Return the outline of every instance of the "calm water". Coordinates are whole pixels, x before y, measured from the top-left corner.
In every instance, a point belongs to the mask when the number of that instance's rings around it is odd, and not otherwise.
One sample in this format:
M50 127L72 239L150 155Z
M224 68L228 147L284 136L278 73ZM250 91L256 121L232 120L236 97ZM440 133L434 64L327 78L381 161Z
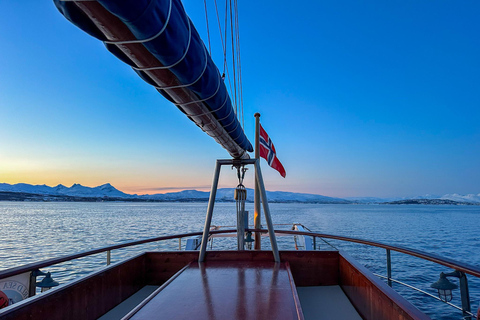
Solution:
M128 241L170 234L202 231L207 203L44 203L0 202L0 270L40 260ZM274 224L302 223L313 231L361 238L405 246L441 255L474 265L480 266L480 206L418 206L354 205L276 204L270 204ZM429 286L438 279L439 273L452 271L447 268L415 258L392 252L392 272L394 278L413 285L431 293L436 294ZM47 269L52 272L54 278L62 283L88 273L105 264L106 254L99 254L94 256L54 266ZM416 292L394 284L395 289L434 319L461 319L461 314L454 309ZM336 241L330 241L335 247L345 250L374 272L385 274L385 250ZM111 254L113 262L146 250L178 249L178 239L166 242L150 244L115 251ZM235 204L216 204L213 220L214 225L235 226ZM469 281L472 309L476 311L480 301L480 281L470 276ZM292 238L280 237L279 244L282 249L293 249ZM222 247L235 247L232 239L215 242ZM459 290L455 290L453 303L460 305ZM247 210L253 211L252 204L247 204Z

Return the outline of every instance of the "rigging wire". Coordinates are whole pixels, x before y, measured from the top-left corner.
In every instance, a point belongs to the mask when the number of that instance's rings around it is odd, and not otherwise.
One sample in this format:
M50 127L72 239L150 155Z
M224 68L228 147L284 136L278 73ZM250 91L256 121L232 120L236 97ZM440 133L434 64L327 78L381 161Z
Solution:
M238 92L239 96L239 100L238 102L240 106L239 108L241 111L241 115L242 127L244 127L244 110L243 99L242 80L241 63L240 40L240 30L239 26L238 7L238 0L234 0L235 10L235 16L236 38L236 48L237 66L238 70L237 71L238 79L237 79L239 90Z
M218 24L219 31L221 40L222 47L224 60L223 63L223 67L222 78L225 78L226 60L226 47L224 42L222 29L220 19L217 2L217 0L214 0L215 7L217 20Z
M228 0L225 0L225 12L224 17L225 23L224 21L225 31L225 50L224 63L227 64L227 55L226 57L227 48L226 50L227 44L228 24ZM227 68L227 73L228 71L228 66Z
M222 45L223 55L223 65L222 78L225 82L225 78L228 83L229 88L230 92L234 91L232 90L231 77L230 78L227 62L227 37L226 39L227 33L227 25L226 21L224 25L225 27L225 40L224 37L224 33L222 29L222 25L221 23L220 16L218 8L217 0L214 0L215 7L220 37ZM226 1L226 5L227 7L227 3Z
M206 23L207 32L208 40L209 53L210 55L212 54L211 47L210 33L209 26L208 17L207 4L206 0L204 0L205 13Z
M219 6L216 0L214 0L215 10L223 54L223 63L222 80L227 81L231 97L231 101L242 128L244 127L244 104L242 88L243 87L241 71L240 42L238 6L238 0L225 0L223 27L221 22ZM211 44L209 26L207 20L207 30L210 54L211 54ZM207 0L204 0L206 19L208 20L207 5ZM229 56L231 53L231 59Z
M230 25L231 41L232 59L232 63L234 90L234 94L233 98L235 107L235 110L238 118L238 114L237 93L237 84L236 67L235 40L235 35L234 37L235 30L235 26L233 16L233 11L232 0L229 0L229 4L230 10L229 9L230 17Z
M229 1L225 0L225 12L224 17L225 35L225 51L224 62L226 65L226 70L228 82L229 83L230 93L233 93L232 84L232 78L229 71L228 64L227 53L227 49L228 43L227 45L228 39L228 16ZM233 99L231 103L234 103ZM233 81L235 81L234 78Z

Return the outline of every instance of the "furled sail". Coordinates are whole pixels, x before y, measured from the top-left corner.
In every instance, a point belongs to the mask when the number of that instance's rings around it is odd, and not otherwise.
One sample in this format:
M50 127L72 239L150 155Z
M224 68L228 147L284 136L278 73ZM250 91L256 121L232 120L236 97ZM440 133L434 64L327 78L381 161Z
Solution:
M132 67L141 78L154 87L166 98L178 107L192 121L221 145L235 158L246 158L253 149L238 120L224 82L197 31L186 13L180 0L126 0L68 1L54 0L55 5L68 20L87 33L103 42L108 50L118 58Z

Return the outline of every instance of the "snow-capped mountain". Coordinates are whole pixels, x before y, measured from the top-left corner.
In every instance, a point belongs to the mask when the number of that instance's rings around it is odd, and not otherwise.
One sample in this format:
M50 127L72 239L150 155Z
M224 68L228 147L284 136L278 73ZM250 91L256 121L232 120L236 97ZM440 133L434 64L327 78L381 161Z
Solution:
M453 194L446 194L439 199L443 199L450 200L461 202L465 202L480 203L480 194L469 194L465 195Z
M319 195L274 191L267 191L267 197L270 202L298 202L321 203L348 203L350 202L343 199L333 198ZM140 198L147 199L151 199L167 201L194 200L205 201L209 199L209 192L205 192L194 190L185 190L179 192L151 195L144 195ZM217 190L216 197L216 201L234 201L234 196L235 188L221 188ZM254 202L254 189L247 189L247 201Z
M9 192L18 192L31 194L46 195L68 196L77 197L104 198L102 197L121 198L132 198L137 196L124 193L115 188L109 183L99 186L93 188L80 185L81 184L75 184L70 187L67 187L60 184L54 187L52 187L45 185L33 185L21 183L12 185L4 183L0 183L0 191Z
M475 194L462 195L456 194L446 194L442 196L438 195L426 194L427 195L408 197L392 197L388 198L368 197L348 197L344 199L357 203L380 203L400 201L409 200L436 200L434 199L443 200L450 200L458 202L475 203L480 204L480 194L475 195Z
M209 196L209 192L205 192L194 190L185 190L178 192L174 192L162 194L144 195L139 196L139 198L147 200L168 201L192 200L208 200Z
M88 187L77 184L67 187L60 184L54 187L43 185L32 185L23 183L15 184L0 183L0 192L8 192L41 195L59 197L70 197L103 199L107 198L115 200L121 199L137 201L208 201L209 197L209 192L193 190L187 190L162 194L144 195L139 196L135 195L127 194L117 189L108 183L95 187ZM465 195L455 194L448 194L441 196L428 194L423 196L409 197L384 198L370 197L353 197L342 199L313 194L298 193L278 191L267 191L267 197L270 202L324 203L382 203L407 200L420 200L424 199L431 200L436 199L470 203L480 204L480 194L469 194ZM216 201L234 201L234 188L222 188L217 190ZM254 194L253 189L247 189L247 201L253 202Z
M58 194L71 196L84 197L103 197L126 198L130 198L134 196L122 192L115 188L109 183L103 185L92 188L80 185L81 184L74 184L69 188L62 186L64 185L59 185L55 187Z
M321 195L312 194L298 193L278 191L267 191L267 197L269 201L274 202L297 202L320 203L350 203L350 201L344 199L329 197ZM251 193L252 197L253 202L253 189Z
M361 204L378 203L393 201L400 200L403 198L388 198L370 197L346 197L345 199L352 202Z
M42 185L16 184L12 185L4 183L0 183L0 192L13 192L42 195L55 196L63 196L87 198L110 198L131 200L135 199L149 201L149 200L158 201L207 201L209 198L209 192L190 190L162 194L146 195L137 196L124 193L115 188L109 183L96 187L88 187L77 184L67 187L60 184L54 187ZM267 191L267 197L270 202L289 202L312 203L349 203L351 202L343 199L310 194L275 191ZM234 201L235 188L221 188L217 190L216 201ZM247 189L247 201L253 202L254 198L254 189Z
M53 188L46 185L33 185L22 183L20 183L12 185L5 183L0 183L0 191L13 192L33 193L36 194L52 194L52 190Z

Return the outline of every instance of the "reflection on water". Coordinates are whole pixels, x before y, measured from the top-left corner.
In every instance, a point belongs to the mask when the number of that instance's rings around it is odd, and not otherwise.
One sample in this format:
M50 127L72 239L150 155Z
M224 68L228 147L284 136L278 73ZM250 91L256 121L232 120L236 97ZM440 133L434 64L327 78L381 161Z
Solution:
M0 202L0 270L32 262L129 241L171 234L202 231L207 203L50 203ZM409 247L433 253L474 265L480 265L479 233L480 206L417 206L357 205L279 204L270 204L274 224L302 223L313 231L361 238ZM438 273L452 271L444 267L392 251L392 273L394 278L414 285L433 294L437 294L429 286L438 279ZM105 265L107 255L103 253L46 268L62 284ZM331 245L346 251L375 273L386 274L386 251L362 245L330 240ZM394 283L395 289L434 319L460 319L461 315L451 308ZM112 251L112 263L147 250L178 250L178 240L171 240L160 243L147 244ZM212 225L235 226L235 203L218 203L215 208ZM473 311L478 308L480 296L480 281L469 276L469 284ZM235 238L215 239L215 248L235 248ZM293 249L293 240L289 237L278 237L280 249ZM459 289L455 291L453 303L460 305ZM253 204L246 204L247 210L253 212ZM280 226L286 229L290 226Z

